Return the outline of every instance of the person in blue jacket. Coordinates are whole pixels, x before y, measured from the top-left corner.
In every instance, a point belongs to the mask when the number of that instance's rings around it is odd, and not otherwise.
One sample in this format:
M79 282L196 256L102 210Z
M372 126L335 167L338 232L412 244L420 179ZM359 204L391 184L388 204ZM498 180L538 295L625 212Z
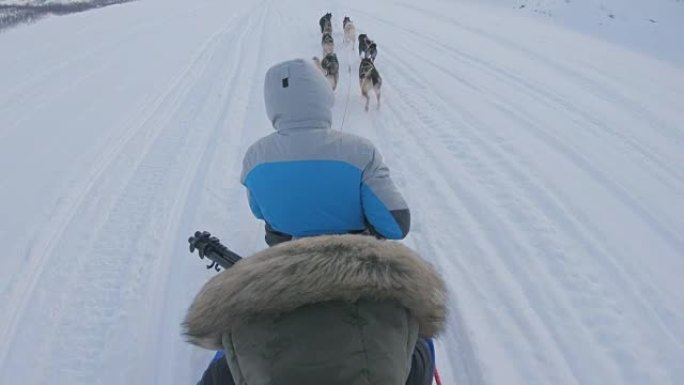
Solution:
M404 239L410 230L410 211L404 199L391 179L389 170L376 147L368 140L356 135L331 129L334 93L322 73L310 62L300 58L276 64L267 71L264 88L266 110L275 132L259 140L249 147L244 157L241 182L247 188L249 205L255 217L265 222L265 241L270 246L297 238L328 234L344 234L351 233L368 234L387 239ZM435 363L434 347L431 339L419 339L414 350L407 385L432 385ZM223 352L218 352L197 385L234 384Z
M334 94L326 80L313 64L304 60L293 60L274 65L266 74L264 91L266 110L275 132L259 140L248 149L244 158L241 181L247 188L250 208L255 216L265 222L266 242L271 245L295 238L319 235L369 232L380 237L390 239L403 239L410 229L410 212L404 199L391 179L389 170L376 147L367 138L331 129Z

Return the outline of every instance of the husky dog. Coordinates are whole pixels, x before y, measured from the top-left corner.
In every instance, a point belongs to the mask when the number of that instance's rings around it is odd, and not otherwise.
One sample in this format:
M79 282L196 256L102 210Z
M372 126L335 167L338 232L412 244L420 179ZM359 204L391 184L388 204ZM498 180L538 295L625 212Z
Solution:
M313 61L322 72L328 80L333 90L335 90L338 82L339 76L339 64L337 56L334 52L329 54L325 55L322 61L317 57L313 57Z
M369 45L371 41L366 34L359 34L358 39L359 45L358 47L359 57L362 57L364 54L368 45Z
M347 45L350 43L354 44L353 45L352 49L353 49L355 45L356 35L356 30L354 25L350 18L345 16L344 21L343 19L344 40L344 44Z
M371 89L375 92L379 110L380 106L382 79L372 60L369 58L365 58L361 60L359 71L359 79L362 96L366 99L365 110L368 111L369 107L369 92Z
M369 41L369 43L364 52L364 57L370 59L374 62L375 59L377 55L377 46L375 42L371 41Z
M321 29L321 33L328 33L332 34L332 24L331 20L332 14L330 13L326 13L325 15L320 18L319 23Z
M334 41L332 35L329 33L324 33L322 36L321 44L323 49L323 55L329 54L333 52L334 50Z

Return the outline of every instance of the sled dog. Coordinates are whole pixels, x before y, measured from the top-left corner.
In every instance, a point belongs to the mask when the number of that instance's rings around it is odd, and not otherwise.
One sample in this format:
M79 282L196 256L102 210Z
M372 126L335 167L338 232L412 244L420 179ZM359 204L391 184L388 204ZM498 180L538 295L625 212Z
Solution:
M369 93L371 89L375 92L379 110L380 106L381 94L382 79L379 72L370 58L365 58L361 60L359 68L359 79L362 96L366 99L365 110L369 111Z
M329 33L324 33L322 36L321 43L323 51L323 56L334 52L334 41L332 35Z
M359 57L361 57L364 55L367 48L371 41L366 34L359 34L358 37L358 49Z
M345 17L343 22L344 38L344 44L347 45L352 42L352 49L356 48L355 47L356 35L356 30L354 25L352 21L351 21L349 17Z
M317 57L314 57L313 60L317 66L322 72L329 82L333 90L335 90L338 82L339 76L339 64L337 56L334 52L329 54L325 55L322 61Z
M370 59L374 62L375 59L377 55L377 46L375 42L371 41L369 45L367 47L364 53L364 57Z
M328 33L332 34L332 24L331 20L332 14L330 13L326 13L325 15L320 18L319 23L321 29L321 33Z

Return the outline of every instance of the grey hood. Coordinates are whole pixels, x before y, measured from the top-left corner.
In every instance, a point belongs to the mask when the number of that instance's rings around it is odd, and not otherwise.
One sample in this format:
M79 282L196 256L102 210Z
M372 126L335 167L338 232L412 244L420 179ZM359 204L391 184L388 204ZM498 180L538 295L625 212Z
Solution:
M332 123L332 113L331 109L334 101L333 91L323 75L310 60L296 59L277 64L270 68L266 74L264 88L265 104L268 116L276 131L290 128L330 128Z

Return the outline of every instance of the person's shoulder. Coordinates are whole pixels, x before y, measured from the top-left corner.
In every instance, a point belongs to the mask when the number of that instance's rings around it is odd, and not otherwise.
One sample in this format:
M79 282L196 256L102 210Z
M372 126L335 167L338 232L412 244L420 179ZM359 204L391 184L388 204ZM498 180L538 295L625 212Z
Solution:
M350 146L354 146L358 148L372 151L375 149L375 145L368 139L359 135L354 134L340 131L336 131L339 140L345 144Z
M360 168L363 169L376 157L376 147L370 140L362 136L350 133L337 131L335 135L337 136L336 145L339 151L346 160Z
M277 133L272 133L257 140L249 146L246 152L246 156L252 156L258 153L264 149L271 145Z
M273 140L274 134L270 134L257 140L248 147L243 157L243 165L242 178L244 179L251 170L268 158L268 155L273 147Z
M253 147L270 143L277 138L278 134L277 132L273 132L273 133L267 135L260 138L253 143L251 147Z

